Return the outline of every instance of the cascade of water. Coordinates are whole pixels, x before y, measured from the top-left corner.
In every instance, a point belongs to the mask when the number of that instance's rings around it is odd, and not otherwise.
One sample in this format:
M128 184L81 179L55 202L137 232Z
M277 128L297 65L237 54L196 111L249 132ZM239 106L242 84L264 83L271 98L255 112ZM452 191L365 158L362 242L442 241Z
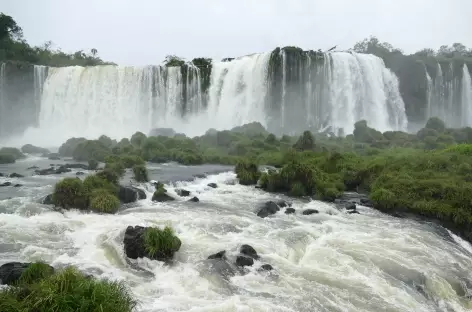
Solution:
M48 68L45 66L35 65L34 68L34 101L34 105L36 121L36 127L39 123L39 120L38 120L41 108L41 95L42 97L44 83L46 79L47 75Z
M427 108L425 114L425 120L428 120L431 116L432 118L432 108L433 94L434 90L433 81L427 70L426 66L424 66L425 73L427 82L427 88L426 92L427 100Z
M331 113L331 120L330 125L335 129L342 129L351 134L355 121L366 119L369 125L381 131L394 130L405 130L407 122L403 100L400 95L396 76L388 69L380 58L372 55L349 53L338 53L331 53L332 63L332 75L330 99Z
M285 117L286 103L286 99L287 79L287 63L286 59L287 59L286 55L285 50L281 50L280 52L282 57L282 97L281 101L282 101L280 106L281 126L282 130L285 126L285 122L286 116Z
M468 67L465 63L463 66L462 85L462 97L461 101L462 107L462 126L472 126L472 79Z

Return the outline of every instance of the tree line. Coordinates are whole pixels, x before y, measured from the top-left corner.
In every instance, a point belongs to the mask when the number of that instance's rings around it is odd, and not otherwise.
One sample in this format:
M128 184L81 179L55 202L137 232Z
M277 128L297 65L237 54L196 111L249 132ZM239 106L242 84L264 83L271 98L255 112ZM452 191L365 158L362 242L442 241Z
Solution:
M0 12L0 62L5 61L15 61L26 62L39 65L54 66L71 66L75 65L86 66L112 64L114 63L106 62L99 57L97 49L93 48L87 52L81 50L71 53L67 53L53 47L53 43L49 41L40 46L32 46L27 43L23 36L23 30L12 17ZM453 58L472 58L472 48L467 47L461 43L454 43L451 45L443 45L436 50L429 48L422 49L412 54L413 56L422 57ZM377 37L373 36L356 43L350 51L373 54L382 57L394 54L405 55L402 50L394 47L390 43L380 41ZM164 61L164 65L171 66L183 65L184 59L174 55L168 55ZM204 60L204 62L197 62L196 66L208 66L212 61L204 58L195 60Z

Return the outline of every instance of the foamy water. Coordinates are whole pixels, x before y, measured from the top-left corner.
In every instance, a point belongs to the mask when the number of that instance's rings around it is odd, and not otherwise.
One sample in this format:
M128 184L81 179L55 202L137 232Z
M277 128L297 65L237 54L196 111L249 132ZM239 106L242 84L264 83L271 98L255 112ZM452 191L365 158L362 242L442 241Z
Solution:
M470 244L436 226L390 217L368 208L359 207L360 215L349 215L329 204L316 201L308 202L293 200L296 215L285 215L282 210L274 216L263 219L253 214L256 206L265 201L283 198L249 187L237 185L234 172L225 172L200 179L168 185L168 191L178 199L170 203L152 203L148 192L148 199L140 201L116 215L101 215L69 211L62 214L35 202L38 198L51 192L52 186L60 177L30 177L18 180L29 192L17 190L19 197L0 200L0 247L0 262L44 260L57 267L73 265L98 277L126 280L135 296L140 302L139 311L399 311L471 311L472 305L466 298L467 288L472 286L472 248ZM177 263L171 267L149 260L127 261L123 251L123 236L127 225L172 225L183 243L175 258ZM225 279L208 271L203 260L213 253L226 249L230 259L243 243L252 245L261 257L247 275ZM176 197L174 189L180 187L184 188L200 199L200 203L189 203L188 198ZM271 264L275 269L273 273L259 273L256 269L265 262ZM174 165L158 166L158 175L174 169ZM301 211L310 208L318 209L320 214L305 216ZM206 185L213 181L220 187L213 189ZM141 185L147 190L152 190L151 185ZM0 172L6 173L6 166L0 168ZM8 179L0 177L0 183Z

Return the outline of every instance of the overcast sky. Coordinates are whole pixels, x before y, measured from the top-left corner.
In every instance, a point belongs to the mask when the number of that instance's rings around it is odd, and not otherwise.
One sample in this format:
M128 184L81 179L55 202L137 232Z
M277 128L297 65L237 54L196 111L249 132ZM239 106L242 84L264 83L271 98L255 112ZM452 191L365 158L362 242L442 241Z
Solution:
M294 45L307 49L328 49L335 45L340 49L347 49L372 34L407 52L412 52L425 47L437 48L441 45L460 42L472 48L472 0L231 0L61 0L0 0L0 11L12 16L24 30L25 37L32 45L39 45L49 40L64 51L89 50L95 47L103 59L122 64L140 65L160 63L168 53L188 58L201 56L218 58L239 56L255 52L269 51L278 46Z

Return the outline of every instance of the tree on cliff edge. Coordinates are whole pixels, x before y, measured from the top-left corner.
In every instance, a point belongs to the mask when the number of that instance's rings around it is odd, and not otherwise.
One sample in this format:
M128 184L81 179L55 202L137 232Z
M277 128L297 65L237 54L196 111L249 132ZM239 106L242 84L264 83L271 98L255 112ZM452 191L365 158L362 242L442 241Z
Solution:
M2 41L8 38L13 40L17 40L21 39L23 35L22 28L18 26L14 19L10 16L3 14L5 13L0 13L0 41Z

